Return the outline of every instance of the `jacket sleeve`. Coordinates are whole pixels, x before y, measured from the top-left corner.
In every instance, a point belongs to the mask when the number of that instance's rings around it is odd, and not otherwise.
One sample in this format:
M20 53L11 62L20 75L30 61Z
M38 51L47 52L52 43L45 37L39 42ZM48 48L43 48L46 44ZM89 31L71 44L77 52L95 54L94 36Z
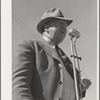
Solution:
M25 42L24 40L24 43L19 45L17 52L17 56L15 61L13 62L12 73L12 100L34 100L34 97L32 96L31 89L31 83L33 71L34 66L36 66L35 59L35 51L33 47L31 46L29 42Z

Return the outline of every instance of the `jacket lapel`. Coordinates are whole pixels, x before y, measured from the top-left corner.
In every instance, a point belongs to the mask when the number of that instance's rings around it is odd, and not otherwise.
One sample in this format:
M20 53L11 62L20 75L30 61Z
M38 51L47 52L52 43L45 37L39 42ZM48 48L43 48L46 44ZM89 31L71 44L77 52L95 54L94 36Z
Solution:
M52 48L50 44L46 42L43 38L40 38L39 40L39 44L44 51L52 57L56 59L60 62L60 60L56 50L53 48Z
M52 48L50 44L49 44L42 38L39 39L39 44L42 49L49 55L54 58L61 63L61 59L62 60L65 67L68 72L71 76L73 79L73 70L71 61L69 59L65 53L59 48L59 50L58 50L60 54L60 58L59 59L59 55L58 55L56 50ZM76 68L76 70L77 70L77 69ZM78 74L78 71L77 72Z

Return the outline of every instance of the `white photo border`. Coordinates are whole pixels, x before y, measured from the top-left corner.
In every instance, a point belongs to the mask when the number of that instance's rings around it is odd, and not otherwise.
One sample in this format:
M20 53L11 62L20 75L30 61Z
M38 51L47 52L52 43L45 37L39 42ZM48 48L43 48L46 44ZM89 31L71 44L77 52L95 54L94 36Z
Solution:
M1 100L12 100L12 0L1 0ZM99 38L99 0L97 0L97 46L98 44L97 49L97 100L99 100L99 88L100 90L99 84L100 86L99 81L99 69L100 71L99 66L99 41L100 43Z

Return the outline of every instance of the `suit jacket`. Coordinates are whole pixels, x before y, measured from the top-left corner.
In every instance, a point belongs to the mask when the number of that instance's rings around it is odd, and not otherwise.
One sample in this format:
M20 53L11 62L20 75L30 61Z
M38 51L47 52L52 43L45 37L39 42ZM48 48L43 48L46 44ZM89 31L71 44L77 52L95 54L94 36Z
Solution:
M41 38L42 39L36 40L24 41L23 43L19 45L17 52L18 53L16 59L13 63L14 63L12 73L13 73L12 78L12 87L13 100L53 100L57 86L58 83L60 78L59 65L59 63L61 63L57 54L56 50L51 47L45 40ZM59 51L61 55L61 58L63 62L66 69L73 79L73 73L72 64L68 57L67 57L63 51L59 48ZM85 95L85 91L83 94L83 98ZM78 70L77 72L77 78L78 76Z

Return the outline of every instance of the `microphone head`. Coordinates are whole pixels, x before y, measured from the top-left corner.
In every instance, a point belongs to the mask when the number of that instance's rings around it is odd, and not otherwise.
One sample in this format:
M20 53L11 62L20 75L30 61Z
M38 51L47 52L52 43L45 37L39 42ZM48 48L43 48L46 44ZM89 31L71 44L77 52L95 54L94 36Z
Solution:
M70 35L68 36L79 38L80 37L80 33L75 29L70 29L68 33Z

